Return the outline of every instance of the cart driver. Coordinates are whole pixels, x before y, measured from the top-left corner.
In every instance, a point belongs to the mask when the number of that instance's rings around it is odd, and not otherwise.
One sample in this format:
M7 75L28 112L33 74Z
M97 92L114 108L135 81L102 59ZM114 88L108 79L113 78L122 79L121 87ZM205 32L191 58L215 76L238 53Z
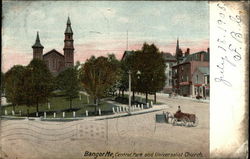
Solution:
M180 105L179 107L178 105L178 109L176 113L180 113L181 111Z

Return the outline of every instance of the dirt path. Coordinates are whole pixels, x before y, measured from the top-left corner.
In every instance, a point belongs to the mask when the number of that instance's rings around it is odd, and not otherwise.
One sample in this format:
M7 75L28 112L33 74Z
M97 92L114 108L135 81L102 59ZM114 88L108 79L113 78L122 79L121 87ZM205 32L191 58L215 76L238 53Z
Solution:
M177 106L180 105L183 112L194 113L199 117L199 125L196 127L189 127L173 126L169 124L165 124L155 123L155 113L160 113L163 111L132 116L106 120L90 121L84 120L69 122L49 122L20 120L1 120L1 158L22 159L58 159L81 159L86 151L95 152L101 152L112 151L113 153L120 152L151 152L168 153L179 152L177 153L193 152L197 153L202 152L202 156L208 156L209 152L209 103L200 103L193 101L181 99L174 99L163 97L159 97L157 99L171 107L166 109L165 111L175 112L177 110Z

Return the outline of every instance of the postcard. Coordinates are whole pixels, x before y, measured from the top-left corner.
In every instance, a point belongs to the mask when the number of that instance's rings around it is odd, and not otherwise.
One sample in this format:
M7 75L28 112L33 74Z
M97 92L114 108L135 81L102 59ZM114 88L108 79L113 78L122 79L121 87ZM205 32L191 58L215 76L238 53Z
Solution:
M0 159L146 159L205 158L248 158L248 88L249 29L249 6L248 2L224 1L87 1L10 1L4 0L2 10L1 87Z

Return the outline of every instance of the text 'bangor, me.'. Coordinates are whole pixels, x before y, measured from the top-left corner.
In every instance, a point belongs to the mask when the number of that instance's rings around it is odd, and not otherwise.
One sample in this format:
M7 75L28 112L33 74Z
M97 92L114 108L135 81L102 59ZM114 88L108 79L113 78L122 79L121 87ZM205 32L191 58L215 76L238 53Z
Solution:
M98 158L132 158L148 158L152 157L157 158L174 157L172 158L181 157L187 157L198 158L203 157L203 155L200 151L199 153L195 152L182 152L170 153L154 152L150 153L132 152L109 152L111 151L103 152L95 152L85 151L84 156L85 157L97 159Z

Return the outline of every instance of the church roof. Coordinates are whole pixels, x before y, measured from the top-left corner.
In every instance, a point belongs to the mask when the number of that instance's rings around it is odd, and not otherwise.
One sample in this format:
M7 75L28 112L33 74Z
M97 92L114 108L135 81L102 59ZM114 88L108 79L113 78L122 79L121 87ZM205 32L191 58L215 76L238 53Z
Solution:
M50 54L55 52L57 54L63 57L65 56L57 51L58 50L52 49L52 50L44 54L43 56L46 56Z
M73 34L73 31L72 31L70 18L68 16L66 31L65 29L65 33L68 33Z
M44 48L41 44L40 42L39 33L38 31L37 34L37 35L35 43L32 47L33 48Z

